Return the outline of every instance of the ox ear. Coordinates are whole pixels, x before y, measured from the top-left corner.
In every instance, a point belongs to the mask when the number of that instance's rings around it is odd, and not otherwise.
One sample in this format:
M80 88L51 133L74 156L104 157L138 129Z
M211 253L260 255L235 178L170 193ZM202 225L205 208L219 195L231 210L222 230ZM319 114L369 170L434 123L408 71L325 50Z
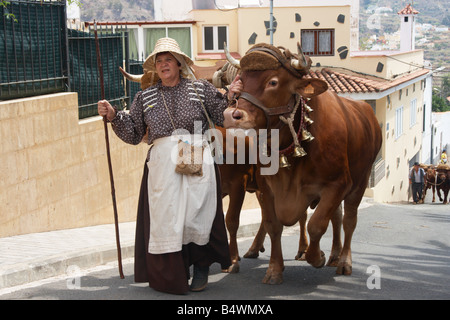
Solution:
M297 83L296 91L298 91L302 96L306 98L310 98L319 95L324 92L328 89L328 84L324 81L319 79L311 78L302 78L304 79L300 79Z

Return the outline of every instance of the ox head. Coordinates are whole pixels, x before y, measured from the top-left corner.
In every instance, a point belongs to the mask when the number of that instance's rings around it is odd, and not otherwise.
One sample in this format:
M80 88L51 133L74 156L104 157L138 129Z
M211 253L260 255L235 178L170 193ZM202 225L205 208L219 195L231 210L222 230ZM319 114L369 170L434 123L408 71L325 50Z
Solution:
M311 98L320 94L327 90L327 83L319 79L303 77L308 74L311 63L311 59L303 54L300 44L297 45L297 53L293 54L289 50L265 44L257 44L251 48L241 60L239 64L244 89L238 100L225 111L225 118L224 127L229 128L258 129L273 127L273 123L279 123L278 115L291 113L295 103L295 99L298 94L305 98ZM230 63L237 65L236 60Z

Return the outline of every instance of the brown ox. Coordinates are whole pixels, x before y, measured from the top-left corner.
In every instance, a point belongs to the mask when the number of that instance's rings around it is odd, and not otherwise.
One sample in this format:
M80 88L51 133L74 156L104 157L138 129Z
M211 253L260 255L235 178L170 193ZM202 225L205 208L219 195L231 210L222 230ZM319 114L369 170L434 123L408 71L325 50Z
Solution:
M319 79L302 78L307 72L311 63L310 59L304 56L299 45L298 56L263 43L252 47L241 60L243 90L237 103L225 110L225 128L279 129L279 149L283 151L290 164L290 168L281 168L273 175L262 175L261 171L265 166L259 162L257 166L257 183L262 194L263 206L263 221L272 243L270 263L263 282L274 284L281 283L284 266L281 245L281 236L283 225L293 225L304 214L309 206L317 206L309 221L307 229L310 237L310 242L306 255L306 261L315 267L322 267L325 263L325 258L319 244L321 238L326 230L330 220L333 222L334 237L328 265L337 266L337 274L352 274L351 239L357 222L357 211L367 185L373 162L381 146L382 139L380 127L372 109L367 103L341 98L331 91L327 91L327 84ZM341 201L344 201L343 227L345 234L344 246L340 240L340 227L342 222ZM305 133L305 143L302 150L298 143L301 139L301 132ZM292 126L285 125L280 117L293 119ZM300 152L294 157L291 151L294 139L294 151L306 151L306 156ZM311 142L311 137L306 130L310 118L314 123L307 128L315 138ZM302 105L294 115L293 111L298 104ZM271 147L272 143L269 135L267 145ZM314 112L305 117L312 107ZM302 102L307 99L308 107ZM279 150L268 150L275 153Z

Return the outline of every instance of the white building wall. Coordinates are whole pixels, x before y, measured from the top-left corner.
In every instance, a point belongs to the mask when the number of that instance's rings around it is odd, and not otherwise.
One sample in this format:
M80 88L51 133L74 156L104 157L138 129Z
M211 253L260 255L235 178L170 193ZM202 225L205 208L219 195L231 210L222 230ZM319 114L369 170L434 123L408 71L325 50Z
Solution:
M422 139L421 162L427 164L432 163L431 155L432 141L432 76L425 78L425 87L423 99L423 115L424 117L423 122L424 130L422 135Z
M449 153L450 141L450 112L442 112L440 113L433 113L432 116L433 126L432 155L434 164L437 164L440 158L441 153L443 149L447 149L447 154Z

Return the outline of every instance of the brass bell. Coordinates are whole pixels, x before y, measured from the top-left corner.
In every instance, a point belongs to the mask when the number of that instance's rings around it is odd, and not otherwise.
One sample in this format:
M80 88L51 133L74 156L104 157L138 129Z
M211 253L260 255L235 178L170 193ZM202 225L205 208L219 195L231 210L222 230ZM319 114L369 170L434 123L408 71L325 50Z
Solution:
M304 129L302 129L302 141L312 141L314 138L311 133Z
M286 156L287 155L281 154L280 157L280 166L281 168L285 168L290 167L290 165Z
M302 157L307 155L306 151L300 146L295 146L293 156L296 157Z
M306 111L306 112L310 113L314 111L311 107L306 104L305 103L304 108Z
M314 123L314 121L307 116L305 114L304 119L305 123L308 125L310 125Z

